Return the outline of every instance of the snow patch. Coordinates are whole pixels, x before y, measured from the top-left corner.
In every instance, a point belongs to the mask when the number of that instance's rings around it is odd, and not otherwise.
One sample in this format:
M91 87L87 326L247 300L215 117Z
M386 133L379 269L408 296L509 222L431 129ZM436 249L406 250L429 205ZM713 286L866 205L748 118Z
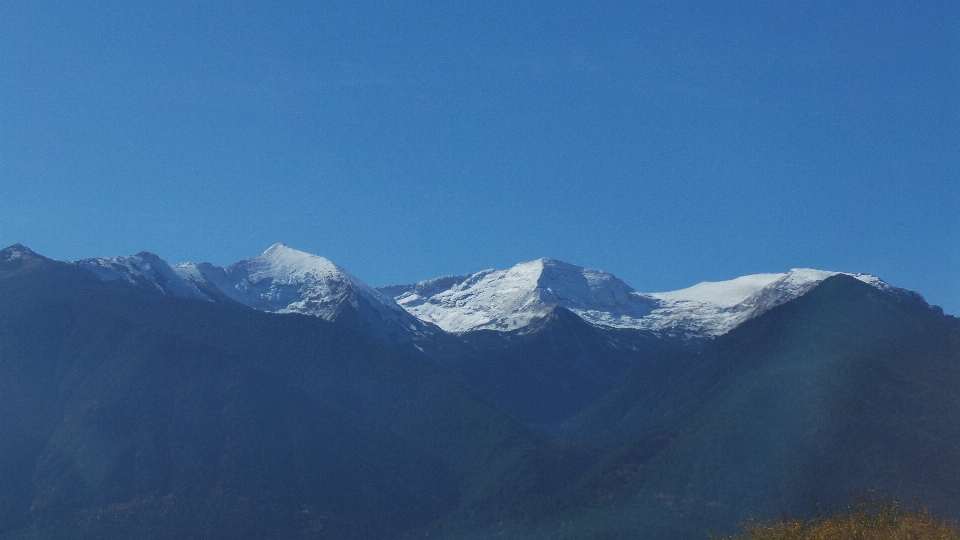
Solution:
M207 263L183 263L173 267L153 254L144 252L133 256L75 261L77 265L86 268L105 281L121 280L150 287L168 295L207 300L225 297L258 310L279 313L298 313L333 320L348 306L356 310L372 310L372 316L398 329L412 329L416 332L428 331L425 324L401 308L390 298L369 286L342 268L325 258L300 251L278 242L256 257L240 261L226 267L220 267Z
M557 305L569 309L591 323L608 326L631 327L652 310L650 302L616 277L601 271L577 266L553 259L540 259L519 264L507 270L486 270L470 275L440 278L410 285L383 288L394 294L399 305L422 320L430 322L449 332L459 333L484 329L507 331L519 329L549 314ZM448 286L445 290L436 286L440 283Z
M589 323L605 327L643 329L662 334L689 337L719 336L749 319L806 293L826 278L841 273L811 269L793 269L788 272L748 275L725 281L701 283L681 290L642 294L609 273L546 258L521 263L505 270L490 269L467 275L442 277L412 284L373 289L330 260L277 243L259 255L222 268L206 263L184 263L173 267L152 253L143 252L124 257L75 261L105 281L121 280L150 287L162 294L206 300L227 298L259 310L280 313L299 313L334 320L348 308L391 326L398 332L426 333L435 325L448 332L461 333L479 330L511 331L525 328L553 312L558 307L568 309ZM847 274L879 289L900 294L913 294L892 287L873 275ZM25 256L10 247L10 257Z
M703 282L685 289L674 291L650 294L650 296L666 302L697 302L729 307L741 302L758 290L785 276L783 273L749 275L726 281L714 282Z
M769 273L749 275L721 282L704 282L682 290L654 293L637 292L611 274L550 259L539 259L519 264L507 270L485 270L471 275L442 277L405 286L393 286L380 289L393 295L399 305L422 320L430 322L449 332L460 333L486 329L509 331L520 329L547 315L557 306L569 309L588 322L600 326L649 330L657 333L687 337L709 337L723 334L749 319L809 291L824 279L839 273L812 269L793 269L786 273ZM890 286L878 278L864 274L848 274L880 289L891 290Z
M74 262L79 266L87 269L105 281L125 281L136 284L144 284L152 287L162 294L198 299L210 300L209 296L200 290L195 284L181 276L177 270L154 254L147 252L142 252L135 255L112 258L87 259Z

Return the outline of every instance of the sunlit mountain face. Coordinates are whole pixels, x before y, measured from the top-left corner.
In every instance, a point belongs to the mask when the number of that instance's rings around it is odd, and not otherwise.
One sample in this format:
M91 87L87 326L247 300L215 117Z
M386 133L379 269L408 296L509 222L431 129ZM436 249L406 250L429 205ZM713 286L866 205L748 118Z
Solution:
M81 260L72 264L88 269L104 281L123 281L145 286L163 294L211 301L226 298L261 311L277 313L299 313L332 320L340 316L343 309L364 305L397 327L424 334L437 327L449 333L462 334L479 330L516 331L542 320L557 307L566 308L591 325L599 327L650 330L659 334L691 338L718 336L766 310L804 294L826 278L839 272L795 268L786 273L748 275L728 281L699 283L683 290L657 293L640 293L608 272L581 267L553 259L540 259L515 265L507 270L484 270L471 275L438 277L413 284L372 288L330 260L277 243L258 256L221 268L204 262L172 265L147 251L132 256ZM882 290L907 296L911 293L891 286L876 277L864 274L847 274Z

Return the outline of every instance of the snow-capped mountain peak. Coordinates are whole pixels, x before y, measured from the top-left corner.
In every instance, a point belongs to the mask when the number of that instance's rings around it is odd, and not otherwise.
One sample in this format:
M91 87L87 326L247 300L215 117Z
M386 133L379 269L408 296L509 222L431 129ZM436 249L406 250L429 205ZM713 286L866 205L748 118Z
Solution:
M279 243L272 246L258 256L238 262L219 270L215 268L197 269L197 273L216 284L218 289L230 298L264 311L283 313L302 313L332 319L343 302L357 304L356 295L360 295L372 303L386 303L389 309L400 312L393 302L345 270L326 258L300 251ZM189 265L180 265L186 270Z
M143 252L129 256L75 261L77 265L87 269L105 281L120 280L147 287L167 295L206 300L229 299L261 311L280 313L300 313L334 321L345 316L359 321L365 320L381 334L402 341L413 335L430 332L429 326L400 308L393 300L374 289L328 259L291 248L278 242L257 256L223 267L205 263L184 263L172 266L152 253Z
M10 246L0 251L3 255L5 261L20 259L31 257L41 257L30 249L18 243Z
M0 250L0 275L6 275L11 272L15 272L38 264L47 259L24 246L20 244L16 244Z
M506 270L486 270L470 275L445 277L405 286L395 286L382 289L393 295L400 306L424 321L431 322L450 332L460 333L473 330L488 329L507 331L519 329L548 314L557 306L568 308L589 322L611 326L627 325L648 314L652 308L648 301L616 277L602 271L581 267L558 260L545 258L518 264Z
M520 263L505 270L490 269L467 275L442 277L412 284L374 289L326 258L300 251L278 242L257 256L223 267L205 263L184 263L173 267L148 251L124 257L82 260L75 263L107 281L121 280L147 287L162 294L212 301L227 298L262 311L311 315L334 321L346 316L370 322L393 340L435 331L433 324L453 334L481 330L513 331L523 329L561 306L596 326L648 330L665 336L708 337L720 335L772 308L807 293L825 279L841 272L799 268L788 272L748 275L725 281L703 282L681 290L641 294L610 273L547 258ZM879 289L898 295L914 295L867 274L847 274ZM33 252L12 246L6 257L27 256Z
M189 298L209 300L210 296L202 291L193 283L180 274L178 270L153 253L143 251L134 255L109 258L99 258L76 261L75 264L87 269L105 281L114 281L119 280L148 286L163 294Z
M680 290L656 293L640 293L607 272L581 267L553 259L538 259L516 265L506 270L486 270L470 275L442 277L410 285L385 287L382 291L394 297L399 305L422 320L433 323L450 332L459 333L485 329L508 331L520 329L550 313L556 305L574 312L586 321L599 326L648 330L661 334L688 337L708 337L723 334L745 321L781 304L804 294L828 277L840 273L810 269L793 269L788 272L749 275L725 281L705 282ZM882 290L899 291L878 278L864 274L847 274Z
M282 243L278 243L273 245L256 257L237 263L231 267L244 266L249 270L250 280L269 279L285 283L292 283L308 280L341 281L348 281L352 283L359 283L360 281L328 259L291 248Z
M661 303L639 327L666 333L690 336L716 336L727 332L745 321L770 309L807 293L826 278L839 274L846 274L884 291L900 291L872 275L798 268L785 273L773 273L749 275L726 281L701 283L685 289L648 295Z

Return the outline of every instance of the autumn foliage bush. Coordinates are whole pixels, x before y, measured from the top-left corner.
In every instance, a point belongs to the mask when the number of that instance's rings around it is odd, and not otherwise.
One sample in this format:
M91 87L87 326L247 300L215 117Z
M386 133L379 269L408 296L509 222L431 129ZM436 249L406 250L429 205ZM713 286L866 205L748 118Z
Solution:
M882 504L868 503L859 504L851 510L829 518L795 519L783 519L771 521L751 521L743 524L744 532L738 535L727 537L713 536L714 540L960 540L960 529L956 524L935 519L926 511L906 511L895 501Z

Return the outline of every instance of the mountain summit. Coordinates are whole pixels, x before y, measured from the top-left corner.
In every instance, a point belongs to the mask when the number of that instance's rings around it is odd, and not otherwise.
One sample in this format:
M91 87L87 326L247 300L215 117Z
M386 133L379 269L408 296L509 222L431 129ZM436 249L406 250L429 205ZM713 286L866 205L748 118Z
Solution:
M681 339L717 337L768 310L809 292L828 276L847 274L884 292L905 297L918 295L892 286L872 275L808 269L793 269L788 272L749 275L726 281L704 282L682 290L651 293L639 292L612 274L548 258L521 263L505 270L488 269L472 274L436 278L411 284L372 288L330 260L277 243L255 257L222 268L208 263L184 263L173 267L152 253L142 252L132 256L82 260L75 263L107 281L124 280L160 294L213 301L234 301L264 312L308 314L332 321L353 320L366 329L374 327L391 341L406 341L441 329L456 335L481 330L512 332L536 328L531 324L547 317L558 307L571 311L589 324L601 327L644 330Z
M640 327L675 335L700 336L716 336L724 334L747 320L807 293L828 277L841 274L850 276L882 291L901 296L920 296L908 291L894 287L872 275L810 269L793 269L786 273L755 274L720 282L704 282L685 289L670 292L650 293L645 295L658 302L658 306L642 323Z
M516 265L506 270L486 270L470 275L429 280L406 286L385 287L381 290L393 296L399 305L421 319L436 324L446 331L458 333L484 329L510 331L524 327L550 313L555 306L567 308L588 322L600 325L630 327L649 314L655 306L621 280L606 272L577 266L554 259L539 259Z
M719 282L704 282L682 290L656 293L637 292L612 274L551 259L539 259L517 265L507 270L486 270L470 275L442 277L409 285L383 287L381 291L393 297L400 306L421 319L435 324L448 332L461 333L479 330L513 331L526 327L547 315L557 306L570 310L589 323L599 326L649 330L665 335L696 338L718 336L769 309L805 294L826 278L842 272L805 269L793 269L786 273L755 274ZM874 276L863 274L847 274L884 291L904 295L914 294L891 286Z
M222 267L206 263L184 263L173 266L152 253L142 252L131 256L82 260L74 263L91 271L105 281L123 280L165 295L213 301L233 301L261 311L276 313L297 313L350 324L392 342L407 341L419 335L434 332L432 326L407 313L390 298L383 295L328 259L291 248L278 242L256 257Z
M178 273L195 284L212 284L222 293L234 300L262 311L281 313L299 313L317 316L329 320L337 316L338 308L346 302L355 305L362 299L375 304L394 305L391 301L328 259L291 248L278 242L259 255L222 268L207 264L184 263L177 267ZM399 314L402 310L392 309Z

